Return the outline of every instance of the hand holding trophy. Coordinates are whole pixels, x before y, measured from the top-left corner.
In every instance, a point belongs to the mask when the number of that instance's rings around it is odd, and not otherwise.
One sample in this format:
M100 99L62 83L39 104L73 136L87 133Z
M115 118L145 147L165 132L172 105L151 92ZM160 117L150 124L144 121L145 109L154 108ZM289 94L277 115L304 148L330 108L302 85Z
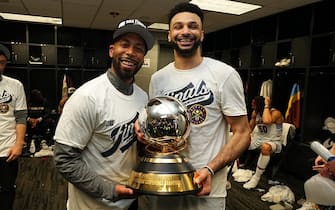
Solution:
M136 191L143 194L162 195L194 194L199 191L198 185L194 183L195 170L191 164L187 162L183 156L178 153L186 147L188 138L190 131L190 123L187 109L183 104L173 97L164 96L150 99L142 113L140 113L139 122L141 129L145 136L145 140L146 145L144 149L144 153L138 165L131 173L127 184Z

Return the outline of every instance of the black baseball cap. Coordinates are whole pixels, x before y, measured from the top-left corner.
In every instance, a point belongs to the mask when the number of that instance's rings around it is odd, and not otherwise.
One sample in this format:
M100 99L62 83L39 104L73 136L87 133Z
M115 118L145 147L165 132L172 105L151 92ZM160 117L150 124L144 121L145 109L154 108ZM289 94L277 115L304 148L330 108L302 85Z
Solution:
M147 28L142 22L137 19L126 19L128 20L124 20L119 23L118 26L113 35L113 40L115 40L122 35L123 35L127 33L135 33L142 37L145 42L147 50L153 49L152 48L154 44L154 39L152 35Z
M0 53L1 51L3 55L4 53L4 55L8 61L10 57L10 53L7 47L1 44L0 45Z

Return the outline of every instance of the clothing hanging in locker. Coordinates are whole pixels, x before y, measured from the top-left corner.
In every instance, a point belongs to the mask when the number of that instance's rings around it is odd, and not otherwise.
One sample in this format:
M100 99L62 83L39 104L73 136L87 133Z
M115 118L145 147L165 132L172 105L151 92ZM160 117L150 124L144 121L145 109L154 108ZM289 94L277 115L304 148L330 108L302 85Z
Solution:
M271 100L272 98L272 84L273 84L271 79L269 79L265 81L264 80L261 86L260 95L261 96L266 97L266 96L270 97Z

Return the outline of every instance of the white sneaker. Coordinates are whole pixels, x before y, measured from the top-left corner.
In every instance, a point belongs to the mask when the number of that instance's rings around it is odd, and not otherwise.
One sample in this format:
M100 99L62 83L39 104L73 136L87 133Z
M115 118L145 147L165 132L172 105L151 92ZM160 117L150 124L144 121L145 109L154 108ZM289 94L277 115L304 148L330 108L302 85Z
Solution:
M43 157L52 156L54 155L53 151L52 151L49 149L41 149L41 150L35 153L34 156L35 157Z
M317 205L317 204L307 201L303 203L302 207L297 209L298 210L319 210L318 206Z
M255 175L253 175L251 179L246 183L242 186L246 189L250 189L255 188L258 184L260 180L260 177Z

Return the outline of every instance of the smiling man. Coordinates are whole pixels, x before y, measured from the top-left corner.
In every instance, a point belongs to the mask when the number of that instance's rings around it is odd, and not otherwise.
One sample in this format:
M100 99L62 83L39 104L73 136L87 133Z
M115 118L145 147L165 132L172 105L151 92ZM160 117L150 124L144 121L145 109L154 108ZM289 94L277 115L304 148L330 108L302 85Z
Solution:
M139 112L143 109L148 99L147 94L134 83L134 76L140 69L144 61L145 54L153 47L154 41L152 36L143 23L136 19L121 21L113 35L113 41L109 49L109 55L112 59L111 68L104 74L86 83L76 90L66 103L55 132L55 163L58 170L69 182L67 210L85 209L114 210L123 210L128 208L135 199L128 199L133 196L133 191L125 186L129 177L130 172L136 163L137 150L136 145L136 136L133 128Z
M181 152L197 170L196 182L202 187L196 196L192 195L174 196L140 196L139 201L140 210L208 210L221 210L225 209L227 166L240 155L250 145L250 131L248 123L242 83L237 71L225 63L206 57L201 57L201 44L204 40L203 21L204 16L202 10L194 4L186 3L177 4L170 12L168 40L174 48L174 61L152 75L149 91L150 97L165 96L171 96L178 99L187 106L191 123L191 131L187 147ZM228 137L230 128L233 134L228 142Z

